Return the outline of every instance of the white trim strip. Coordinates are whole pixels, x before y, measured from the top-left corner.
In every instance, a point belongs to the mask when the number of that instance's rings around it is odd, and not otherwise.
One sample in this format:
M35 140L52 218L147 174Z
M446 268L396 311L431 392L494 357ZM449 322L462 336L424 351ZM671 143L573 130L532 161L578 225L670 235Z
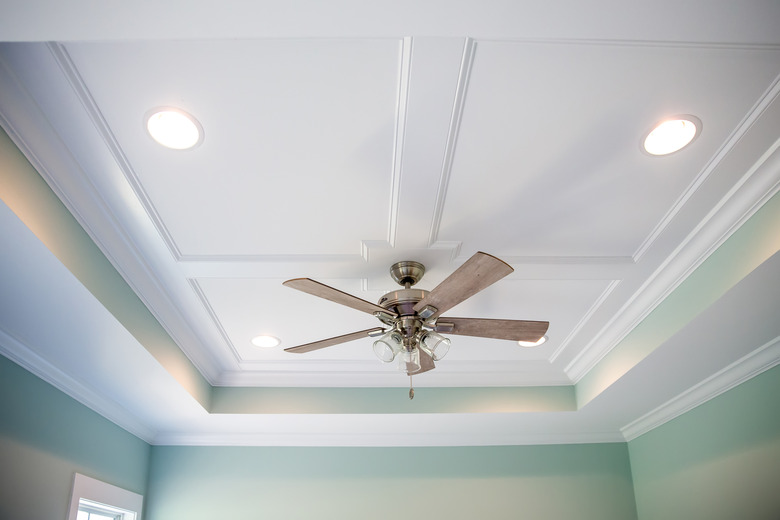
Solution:
M465 42L451 119L444 155L439 185L434 206L433 218L429 235L428 245L432 246L437 243L439 229L441 222L451 170L465 103L468 85L476 51L476 42L468 37Z
M26 370L36 376L123 429L146 442L151 443L155 435L154 431L143 424L138 419L116 403L105 398L100 394L74 378L68 375L34 352L21 342L4 331L0 330L0 353Z
M733 363L672 399L620 429L625 440L630 441L676 418L767 370L772 368L780 363L780 336Z

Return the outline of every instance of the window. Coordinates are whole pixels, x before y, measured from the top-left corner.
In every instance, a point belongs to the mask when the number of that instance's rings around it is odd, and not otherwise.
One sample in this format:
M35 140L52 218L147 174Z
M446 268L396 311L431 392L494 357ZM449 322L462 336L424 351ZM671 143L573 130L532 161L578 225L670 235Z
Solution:
M135 520L136 516L135 512L104 504L81 498L79 503L76 520Z
M74 477L73 488L68 520L141 520L141 512L144 498L140 495L98 480L76 473Z

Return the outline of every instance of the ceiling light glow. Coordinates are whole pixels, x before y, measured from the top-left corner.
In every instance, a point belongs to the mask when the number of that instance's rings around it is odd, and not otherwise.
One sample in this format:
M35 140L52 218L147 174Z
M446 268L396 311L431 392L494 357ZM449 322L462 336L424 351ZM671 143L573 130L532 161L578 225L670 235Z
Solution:
M689 144L697 137L701 130L701 122L698 118L688 115L683 116L677 116L663 121L656 125L643 141L643 149L649 154L655 156L667 155L680 150Z
M534 342L528 341L518 341L518 344L523 347L533 347L538 346L546 342L548 338L547 335L543 336L538 340Z
M182 150L193 148L203 141L203 129L197 120L189 114L179 109L167 107L152 109L145 118L145 127L152 138L160 144L171 149Z
M277 346L281 343L280 339L273 336L267 335L261 335L254 337L251 341L252 344L258 347L265 348L272 348Z

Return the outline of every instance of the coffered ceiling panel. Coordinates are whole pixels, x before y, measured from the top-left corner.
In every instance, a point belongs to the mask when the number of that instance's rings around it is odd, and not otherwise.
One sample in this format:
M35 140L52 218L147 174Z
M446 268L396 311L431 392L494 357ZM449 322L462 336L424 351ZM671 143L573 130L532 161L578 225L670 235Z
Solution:
M302 358L284 352L280 349L357 331L377 327L377 321L373 316L284 287L281 279L199 279L197 282L217 324L225 333L240 361L246 362L276 360L292 361L292 358ZM308 357L320 359L349 359L374 360L370 347L363 342L355 342L311 353ZM377 301L382 293L364 294L359 279L320 279L319 281L371 301ZM251 345L251 338L261 334L274 336L281 340L280 348L259 348Z
M382 372L386 367L377 363L371 349L372 340L368 338L302 355L292 355L280 349L376 327L378 322L370 315L295 291L283 286L281 279L222 279L206 278L195 281L214 321L239 362L248 370L269 368L263 363L283 362L287 370L293 371L312 361L334 360L351 362L352 370ZM468 316L497 319L550 320L549 341L537 348L518 348L515 343L502 340L457 336L452 338L453 344L447 361L536 361L552 362L564 350L572 336L598 305L601 296L612 285L607 280L532 280L510 279L478 294L447 312L449 316ZM374 303L382 296L382 292L361 290L361 280L337 279L319 279L324 283ZM279 348L259 348L251 345L251 339L260 334L278 337L282 342ZM559 378L564 378L562 364L558 364ZM464 377L464 383L474 377Z
M74 65L73 76L79 76L105 122L104 132L114 138L127 160L126 170L175 251L183 257L260 255L359 254L361 240L387 240L393 179L394 140L398 106L400 41L384 40L297 40L137 43L74 43L64 45ZM173 106L191 113L204 126L205 140L196 149L173 153L154 142L145 132L143 117L154 107Z
M438 237L439 241L462 241L465 247L485 247L509 256L576 257L632 257L688 187L707 172L708 163L774 81L780 62L777 50L733 49L692 45L613 44L565 42L510 42L478 41L475 49ZM683 154L655 158L641 151L640 142L658 120L678 114L694 114L704 122L702 134Z

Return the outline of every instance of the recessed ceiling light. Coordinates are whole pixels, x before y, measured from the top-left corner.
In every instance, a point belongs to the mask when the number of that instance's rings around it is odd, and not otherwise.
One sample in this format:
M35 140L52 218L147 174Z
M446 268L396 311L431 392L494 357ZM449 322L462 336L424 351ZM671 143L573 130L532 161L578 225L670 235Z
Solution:
M154 140L160 144L169 148L180 150L192 148L201 143L203 139L203 130L199 122L191 115L179 109L170 107L160 107L147 112L145 119L145 128Z
M518 345L525 347L533 347L538 346L546 342L548 338L546 335L545 335L535 342L527 341L518 341Z
M700 120L694 116L686 115L682 115L667 119L657 124L649 133L643 141L642 148L649 154L655 156L667 155L680 150L692 142L700 134L702 125Z
M267 335L261 335L254 337L251 341L252 344L258 347L265 348L272 348L277 346L281 343L280 339L273 336Z

